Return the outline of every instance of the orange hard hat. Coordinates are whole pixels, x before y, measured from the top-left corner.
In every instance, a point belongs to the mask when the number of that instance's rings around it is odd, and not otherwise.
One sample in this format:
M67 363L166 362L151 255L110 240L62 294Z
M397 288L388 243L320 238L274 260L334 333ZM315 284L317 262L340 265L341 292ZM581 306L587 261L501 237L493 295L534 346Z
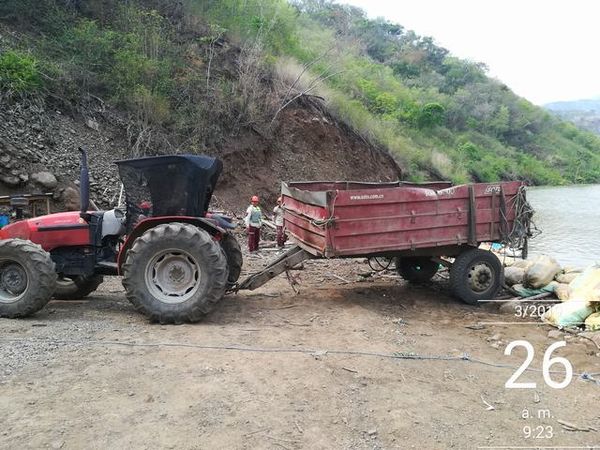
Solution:
M258 203L259 201L259 197L255 195L251 197L251 202L254 203Z
M143 201L139 204L139 208L144 209L148 209L152 208L152 204L148 201Z

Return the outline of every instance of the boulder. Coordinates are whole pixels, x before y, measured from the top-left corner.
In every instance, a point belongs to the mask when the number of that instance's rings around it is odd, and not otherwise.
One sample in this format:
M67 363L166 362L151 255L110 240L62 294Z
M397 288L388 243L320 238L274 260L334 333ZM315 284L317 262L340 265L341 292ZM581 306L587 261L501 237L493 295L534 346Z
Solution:
M45 171L41 171L43 172L38 172L31 175L31 180L35 182L48 189L54 189L58 183L56 177L52 173Z
M18 177L10 175L0 175L0 181L6 185L9 186L13 187L18 185L22 182L21 181Z
M80 206L80 200L79 191L72 187L66 187L62 193L61 199L63 202L67 211L75 211L79 210Z

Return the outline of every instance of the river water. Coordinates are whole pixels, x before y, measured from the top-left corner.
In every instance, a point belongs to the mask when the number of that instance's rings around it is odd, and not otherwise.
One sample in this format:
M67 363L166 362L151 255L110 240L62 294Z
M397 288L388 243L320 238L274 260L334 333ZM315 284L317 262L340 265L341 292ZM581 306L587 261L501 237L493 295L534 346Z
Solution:
M527 189L527 198L535 212L533 220L542 233L530 241L529 247L531 256L543 253L553 256L563 265L583 267L600 261L600 185L582 185L562 187L532 187Z

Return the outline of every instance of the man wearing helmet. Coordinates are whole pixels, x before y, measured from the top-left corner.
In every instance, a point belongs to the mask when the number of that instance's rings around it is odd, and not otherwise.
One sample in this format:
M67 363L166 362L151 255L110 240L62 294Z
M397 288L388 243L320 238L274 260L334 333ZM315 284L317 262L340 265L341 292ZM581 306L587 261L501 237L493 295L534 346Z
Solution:
M260 230L262 223L262 212L259 206L258 207L259 199L257 195L251 197L251 205L247 209L247 214L245 218L245 222L248 233L248 247L250 252L254 252L258 250L260 238Z

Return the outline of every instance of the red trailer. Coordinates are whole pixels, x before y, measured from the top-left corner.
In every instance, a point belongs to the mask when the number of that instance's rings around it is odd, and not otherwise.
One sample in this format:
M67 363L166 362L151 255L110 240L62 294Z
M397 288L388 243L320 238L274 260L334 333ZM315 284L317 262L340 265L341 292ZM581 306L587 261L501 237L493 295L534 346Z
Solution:
M483 242L498 242L526 251L529 223L532 211L526 201L524 183L517 181L513 182L472 184L455 186L446 182L422 183L298 182L282 183L285 227L297 245L272 262L262 271L251 276L239 284L238 289L255 289L273 277L309 258L384 257L395 259L398 272L406 279L413 282L427 282L437 271L441 263L450 266L450 282L453 293L466 302L474 304L481 300L494 298L503 283L503 267L494 253L477 248Z

